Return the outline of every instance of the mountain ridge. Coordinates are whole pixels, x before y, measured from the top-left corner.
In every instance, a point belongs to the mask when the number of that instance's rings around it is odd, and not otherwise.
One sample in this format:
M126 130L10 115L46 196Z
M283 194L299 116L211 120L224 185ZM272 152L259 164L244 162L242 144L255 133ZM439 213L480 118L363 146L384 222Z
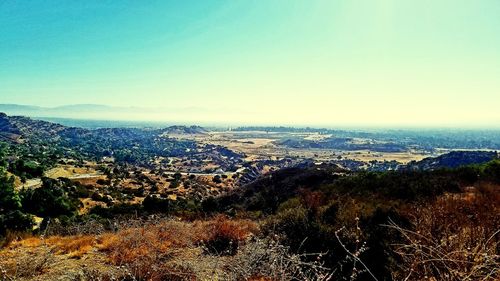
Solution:
M100 131L133 131L138 129L136 128L101 128L91 129L73 126L67 126L54 122L35 119L24 116L10 116L3 112L0 112L0 138L9 141L18 141L22 139L39 136L54 138L60 137L62 134L73 133L77 131L81 133ZM173 126L169 126L157 129L151 129L143 128L144 131L154 131L158 135L181 134L203 134L207 132L207 130L200 126L188 126L177 125Z

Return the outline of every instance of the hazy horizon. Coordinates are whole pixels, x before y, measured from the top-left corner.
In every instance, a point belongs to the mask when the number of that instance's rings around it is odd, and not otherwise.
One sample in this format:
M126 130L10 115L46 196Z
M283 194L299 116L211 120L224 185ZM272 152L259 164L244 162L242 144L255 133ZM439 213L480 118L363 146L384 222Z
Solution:
M158 115L160 111L164 111L169 109L161 108L120 107L98 104L72 104L53 107L42 107L35 105L5 104L0 104L0 111L11 116L26 116L35 119L59 123L70 126L74 126L83 122L89 122L90 127L101 127L102 124L107 124L107 127L117 126L118 127L161 127L177 125L190 126L199 126L219 128L232 127L284 127L303 128L351 130L355 131L402 130L416 131L439 130L463 131L488 130L500 131L500 126L440 126L436 125L430 126L421 125L411 126L384 125L343 124L323 123L275 123L271 122L265 123L254 122L222 121L221 122L185 118L181 119L192 111L203 111L203 109L197 108L186 108L176 109L176 118L155 119L154 116ZM25 107L33 107L42 111L4 110L4 106ZM90 110L89 107L96 107L94 111Z
M193 2L179 1L125 2L105 1L59 2L49 5L44 1L7 1L0 3L0 103L54 107L71 104L102 104L117 107L131 107L155 110L113 116L119 120L152 121L197 124L216 124L366 127L498 128L500 123L500 17L500 2L491 0L471 1L441 1L375 0L359 2L349 1L298 1L213 1ZM99 118L89 113L87 119Z

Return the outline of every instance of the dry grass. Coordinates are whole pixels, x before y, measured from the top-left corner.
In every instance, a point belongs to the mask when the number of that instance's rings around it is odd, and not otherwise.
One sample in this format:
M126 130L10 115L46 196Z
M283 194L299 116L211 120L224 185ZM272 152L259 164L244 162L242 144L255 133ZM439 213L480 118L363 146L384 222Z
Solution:
M196 232L190 225L186 223L171 220L152 223L148 223L140 227L134 227L122 230L116 233L110 233L98 236L98 248L107 255L110 263L117 266L126 266L132 275L139 279L150 280L165 280L165 276L169 276L172 270L167 270L164 265L170 260L179 254L183 249L192 244L194 237L196 237Z
M98 249L102 251L110 251L120 243L120 240L118 235L114 233L106 233L97 237L97 249Z
M222 215L206 221L197 221L192 223L169 220L158 221L99 236L97 240L97 247L108 256L108 260L113 265L123 267L135 278L141 280L319 280L326 280L328 270L322 267L320 262L314 263L307 263L304 256L290 254L288 248L284 247L273 241L257 238L258 230L256 223L248 220L230 220Z
M47 238L30 238L17 242L15 247L0 252L0 269L6 269L1 280L51 280L78 277L78 280L251 280L259 281L282 280L330 280L329 269L323 267L320 259L313 258L309 255L300 255L292 254L287 247L281 245L272 239L258 238L258 227L254 222L246 220L232 220L221 216L205 221L185 222L169 219L161 219L146 221L130 221L128 226L124 223L117 232L109 232L97 235L51 236ZM208 247L221 247L226 250L216 251ZM2 258L9 259L9 263L2 262ZM227 248L234 252L229 253Z
M54 255L48 247L41 247L36 253L30 252L24 253L19 256L11 257L7 260L0 260L0 280L12 280L25 279L30 280L35 277L45 274L51 267L54 263L55 260Z
M30 237L25 239L24 239L15 244L17 245L15 246L29 247L31 248L36 247L40 247L38 246L42 245L42 240L38 237Z
M7 247L11 245L16 245L23 241L25 239L33 238L31 234L27 232L7 231L7 232L4 237L0 237L0 249L4 247Z
M177 263L168 264L180 256L187 259L202 254L202 248L207 253L217 254L229 251L233 254L246 238L250 235L251 231L256 231L256 225L250 221L242 220L233 221L222 217L218 217L213 220L191 223L168 220L149 222L139 227L131 227L117 232L100 235L97 239L97 248L106 253L111 264L118 266L127 266L133 275L140 279L159 280L164 280L165 276L172 278L174 273L183 277L192 275L184 266Z
M396 280L422 280L426 279L441 280L500 280L500 246L499 211L500 203L497 196L489 196L483 193L477 193L473 196L466 195L462 197L452 196L446 196L427 206L413 209L412 229L404 229L394 224L389 226L403 236L403 242L395 244L395 250L401 258L401 270L395 273Z
M96 243L95 237L87 235L79 235L75 236L70 236L66 237L56 236L49 237L45 242L47 245L53 247L53 252L57 254L66 254L73 258L80 258L84 255L91 251Z

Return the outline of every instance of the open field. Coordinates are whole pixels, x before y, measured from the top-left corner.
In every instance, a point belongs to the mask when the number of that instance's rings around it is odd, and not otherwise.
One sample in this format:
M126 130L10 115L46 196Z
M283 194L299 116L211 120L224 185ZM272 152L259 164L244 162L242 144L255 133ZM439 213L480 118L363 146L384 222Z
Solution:
M247 161L268 160L275 160L287 157L294 157L302 159L312 159L316 161L324 161L335 160L341 157L345 159L349 159L367 162L375 160L380 161L396 161L404 164L413 161L419 161L426 157L435 156L434 154L427 153L420 151L411 150L406 152L375 152L368 150L351 151L335 149L305 148L292 148L280 145L275 142L289 137L302 138L306 140L319 141L332 136L315 133L278 133L258 131L247 131L243 132L225 131L217 131L202 135L196 135L191 137L200 143L204 143L223 146L237 152L245 154Z
M73 179L81 178L85 178L98 177L102 175L97 172L92 166L95 166L91 163L87 163L84 167L77 167L73 165L59 165L56 167L47 171L45 175L47 177L55 179L62 177Z

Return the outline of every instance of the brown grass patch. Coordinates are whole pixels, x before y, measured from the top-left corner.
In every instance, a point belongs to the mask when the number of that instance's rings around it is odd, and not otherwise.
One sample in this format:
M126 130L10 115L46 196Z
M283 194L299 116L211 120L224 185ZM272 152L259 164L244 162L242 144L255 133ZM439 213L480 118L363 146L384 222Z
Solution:
M40 238L36 237L30 237L22 240L17 243L16 244L23 247L29 247L31 248L35 247L40 247L38 246L42 245L42 241Z
M60 254L67 254L73 258L80 258L84 255L91 251L96 244L96 240L94 236L84 235L78 235L76 236L70 236L66 237L56 236L49 237L46 241L47 245L54 246L55 253Z

